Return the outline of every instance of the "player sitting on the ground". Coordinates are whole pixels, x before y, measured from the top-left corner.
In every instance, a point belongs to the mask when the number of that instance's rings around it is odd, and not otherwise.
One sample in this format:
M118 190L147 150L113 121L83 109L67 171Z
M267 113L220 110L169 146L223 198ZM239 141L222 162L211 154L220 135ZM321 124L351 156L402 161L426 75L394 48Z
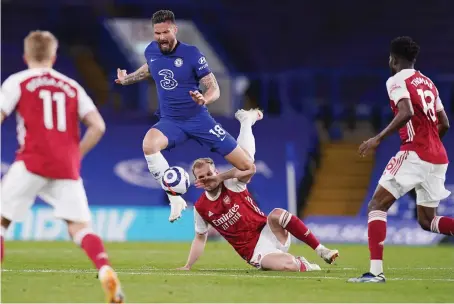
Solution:
M206 106L217 100L220 95L220 90L215 77L211 70L205 57L196 46L186 44L177 40L176 34L178 30L173 12L166 10L162 10L153 14L152 21L154 33L154 41L149 44L145 51L145 64L135 72L127 74L125 70L117 70L118 78L115 83L127 85L152 77L155 81L158 94L159 106L158 115L160 119L146 134L143 141L143 151L149 170L158 182L170 165L161 153L162 149L169 150L191 139L195 140L223 156L227 161L240 170L247 170L252 168L253 164L250 159L237 144L234 138L217 123L209 113ZM168 195L171 207L169 221L173 222L181 216L182 210L186 208L186 201L180 196ZM199 84L203 86L204 91L199 93Z
M196 236L192 244L187 262L180 270L189 270L201 255L204 250L207 239L207 233L210 225L220 233L232 246L242 258L255 267L266 270L287 271L306 271L321 270L318 265L309 263L304 257L295 257L287 252L290 246L291 234L311 247L321 257L330 265L338 256L338 251L329 249L323 246L301 220L284 209L276 208L267 216L258 208L247 189L246 185L255 173L255 167L248 171L240 171L235 168L219 175L211 158L202 158L195 161L192 168L193 173L196 178L196 185L205 190L194 206ZM241 126L238 143L253 159L255 154L255 141L251 126L259 119L263 115L256 110L245 111L240 109L235 116L240 121Z
M395 116L391 123L379 134L365 142L359 148L360 155L365 156L369 150L375 149L384 138L398 130L402 142L400 150L390 161L386 167L375 192L369 204L368 225L368 236L370 255L370 271L357 278L351 278L348 282L357 283L385 283L385 278L383 272L383 254L386 231L387 212L394 202L412 189L416 189L418 222L424 230L447 235L454 235L454 218L435 215L441 199L447 198L450 193L444 185L448 163L447 153L440 139L449 128L449 122L435 84L427 77L413 68L419 51L419 46L409 37L398 37L391 42L390 58L389 63L392 75L386 83L391 106Z
M123 303L123 295L118 278L111 266L102 241L93 231L90 224L91 218L85 190L80 175L81 160L99 141L105 132L105 123L91 99L77 82L53 69L58 45L57 39L50 32L36 31L31 33L24 39L24 56L28 69L12 75L3 82L2 89L1 122L15 110L17 115L18 140L20 145L15 162L11 166L1 182L1 257L3 261L4 236L12 221L22 220L38 196L54 207L56 217L67 221L69 234L75 243L80 246L99 271L99 277L105 292L108 303ZM88 126L84 136L80 142L79 120Z

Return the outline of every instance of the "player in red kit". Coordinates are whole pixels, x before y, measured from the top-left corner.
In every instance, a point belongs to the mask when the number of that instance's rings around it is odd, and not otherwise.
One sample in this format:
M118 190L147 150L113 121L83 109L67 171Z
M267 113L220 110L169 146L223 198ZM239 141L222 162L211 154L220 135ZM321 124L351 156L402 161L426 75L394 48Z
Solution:
M51 32L33 31L24 39L24 59L29 68L7 78L2 85L1 122L14 111L16 112L18 139L20 146L15 160L2 180L1 191L1 244L3 261L4 236L12 221L21 221L38 196L54 207L56 217L63 219L68 223L68 231L74 242L82 248L99 271L99 278L106 294L107 301L113 303L123 303L123 296L118 278L111 266L102 241L93 231L90 224L91 218L85 191L80 175L81 158L99 142L105 130L105 123L91 99L77 82L56 71L52 68L55 61L58 42ZM80 140L79 120L83 122L87 127L84 137Z
M391 42L390 60L389 64L393 76L389 78L386 84L393 112L395 116L393 120L381 133L365 142L359 148L360 155L365 156L369 150L375 149L385 137L398 130L401 140L401 147L396 156L392 158L386 167L378 186L369 204L368 229L368 237L371 263L369 272L358 278L351 278L349 282L364 282L381 283L386 281L383 273L383 249L386 233L387 211L395 201L414 188L417 194L417 204L418 222L424 230L447 235L454 235L454 219L436 215L436 211L440 201L448 197L450 193L444 186L446 172L448 165L448 158L444 147L440 139L449 128L449 122L435 85L431 80L420 72L413 68L419 51L419 46L409 37L398 37Z
M240 256L250 264L260 269L282 271L308 271L321 270L318 265L310 263L303 257L295 257L288 253L291 239L290 234L309 245L321 257L330 265L338 256L338 251L329 249L320 244L318 240L300 219L283 209L276 208L267 216L258 208L247 189L247 184L255 172L255 168L245 171L241 171L235 168L219 175L211 158L202 158L195 161L193 165L193 173L196 178L196 185L205 190L195 205L195 238L192 244L187 263L179 270L189 270L203 252L205 247L209 225L217 230L230 244ZM237 140L239 144L253 160L255 153L255 141L251 126L258 120L262 119L263 115L258 109L249 111L239 110L235 116L241 123L240 133Z

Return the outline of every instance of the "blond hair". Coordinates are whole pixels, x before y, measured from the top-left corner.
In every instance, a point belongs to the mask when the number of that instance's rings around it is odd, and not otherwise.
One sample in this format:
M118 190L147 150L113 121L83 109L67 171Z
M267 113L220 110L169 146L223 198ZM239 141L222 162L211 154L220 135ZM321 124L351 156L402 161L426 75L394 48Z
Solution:
M205 158L199 158L194 161L192 165L192 172L195 177L194 169L199 168L205 164L208 164L214 167L215 167L215 165L213 159L207 157Z
M24 52L27 59L38 62L48 61L52 59L56 54L58 46L58 41L52 33L48 31L42 31L38 30L30 32L24 40Z

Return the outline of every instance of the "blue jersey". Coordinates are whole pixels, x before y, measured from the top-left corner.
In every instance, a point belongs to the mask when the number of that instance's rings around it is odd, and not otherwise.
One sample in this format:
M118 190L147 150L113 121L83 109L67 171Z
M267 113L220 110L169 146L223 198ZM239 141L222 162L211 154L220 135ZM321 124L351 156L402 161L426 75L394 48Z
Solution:
M161 118L180 119L186 119L194 116L202 112L207 112L207 107L196 104L192 99L189 92L199 90L199 82L201 78L211 73L206 59L202 53L194 46L179 42L171 53L167 54L161 53L157 42L153 41L147 47L144 54L151 74L156 84L158 94L159 106L159 115Z

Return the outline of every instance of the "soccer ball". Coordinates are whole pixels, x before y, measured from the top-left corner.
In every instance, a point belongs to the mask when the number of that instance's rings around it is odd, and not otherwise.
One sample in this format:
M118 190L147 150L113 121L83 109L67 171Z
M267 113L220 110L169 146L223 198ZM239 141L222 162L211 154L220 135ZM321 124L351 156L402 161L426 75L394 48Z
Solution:
M165 171L161 180L161 185L164 190L169 194L175 196L182 195L186 193L190 185L190 181L188 173L182 168L177 166L169 168Z

